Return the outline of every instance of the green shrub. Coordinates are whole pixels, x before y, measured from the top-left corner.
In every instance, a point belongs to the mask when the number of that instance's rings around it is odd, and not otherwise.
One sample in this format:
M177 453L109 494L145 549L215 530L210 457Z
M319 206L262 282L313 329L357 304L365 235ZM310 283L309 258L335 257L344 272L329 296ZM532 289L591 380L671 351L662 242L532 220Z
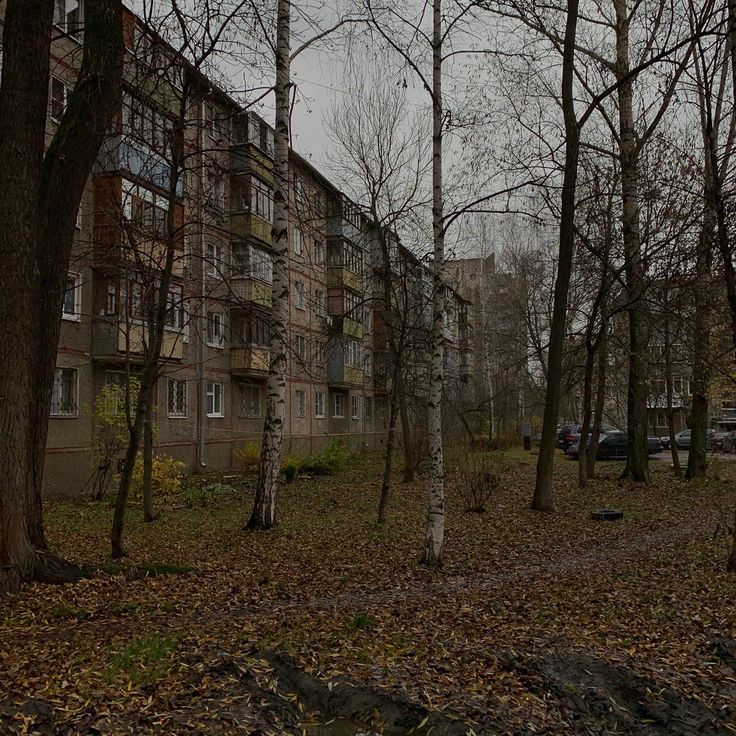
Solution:
M333 439L325 449L313 455L289 455L283 459L281 468L287 482L292 482L299 474L320 475L331 475L343 469L350 457L350 452L341 440Z
M259 470L260 460L260 445L256 442L247 442L243 447L235 452L236 457L241 464L245 472L256 472Z
M223 496L235 494L237 491L233 486L223 483L212 483L202 486L187 487L184 491L185 504L191 508L195 505L200 505L205 507L217 502Z
M175 494L181 491L184 463L170 456L164 455L154 455L152 462L152 489L155 496ZM143 477L143 458L139 455L134 469L131 489L134 494L142 495Z

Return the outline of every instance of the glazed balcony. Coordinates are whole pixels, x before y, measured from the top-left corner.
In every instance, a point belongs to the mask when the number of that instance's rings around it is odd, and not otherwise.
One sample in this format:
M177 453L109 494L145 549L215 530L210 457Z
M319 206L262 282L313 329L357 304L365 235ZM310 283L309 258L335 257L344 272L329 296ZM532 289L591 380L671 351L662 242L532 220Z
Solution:
M269 156L253 144L247 143L241 143L231 147L230 152L230 166L232 171L241 174L254 174L267 183L272 187L274 186L273 167L273 162Z
M254 378L264 378L268 376L270 361L270 351L268 347L256 345L246 345L244 346L235 346L230 348L230 366L232 374L236 376Z
M338 288L347 287L358 292L363 292L363 276L352 271L341 265L332 265L327 267L327 282L329 288Z
M232 212L230 216L230 227L233 237L239 238L245 240L251 238L255 239L270 247L272 246L272 224L260 217L247 212Z
M145 347L147 329L144 325L134 322L127 324L117 316L105 316L103 317L94 317L92 323L92 356L95 360L116 362L127 358L135 362L142 360ZM183 336L180 331L167 329L164 333L160 359L164 361L173 360L181 360L183 353Z
M233 308L240 308L254 305L270 311L272 304L272 284L244 275L233 275L230 281L232 293L232 297L235 303Z

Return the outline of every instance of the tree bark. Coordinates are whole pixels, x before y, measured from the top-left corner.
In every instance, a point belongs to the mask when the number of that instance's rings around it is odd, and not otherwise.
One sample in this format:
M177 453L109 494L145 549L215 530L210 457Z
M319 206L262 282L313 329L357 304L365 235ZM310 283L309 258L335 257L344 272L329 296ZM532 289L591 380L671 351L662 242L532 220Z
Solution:
M535 488L531 508L541 511L553 512L553 472L556 431L559 412L563 356L567 317L567 305L574 250L574 238L575 196L578 168L580 131L575 111L574 80L575 49L578 17L578 0L567 0L567 12L563 56L562 81L562 105L565 127L565 163L561 201L558 269L556 278L547 365L547 379L542 436L537 464Z
M620 138L619 156L621 171L622 197L622 229L624 248L627 306L629 322L629 359L627 409L628 435L628 456L623 476L640 483L649 483L648 427L646 402L647 394L645 355L647 348L644 274L641 253L639 171L639 146L634 125L633 108L633 80L630 76L629 41L629 14L626 0L614 0L616 19L616 77L619 84L618 90Z
M589 480L595 478L596 459L605 405L607 357L606 352L606 339L607 321L604 314L602 333L599 339L598 350L596 395L593 424L591 432L591 440L587 456L586 476Z
M394 365L393 378L389 407L389 424L384 461L384 471L380 496L378 514L378 523L383 525L386 521L390 494L391 477L398 416L399 410L398 385L401 367L398 362Z
M34 579L47 582L63 581L78 576L78 568L70 566L48 551L43 525L41 496L46 442L63 296L78 210L84 188L112 115L120 89L123 50L120 0L101 0L87 5L83 54L79 75L62 120L44 156L53 2L8 0L4 19L2 87L0 91L0 154L4 163L0 173L0 222L0 254L7 281L0 297L0 326L4 348L0 348L0 461L6 470L0 486L0 591L16 589L21 583Z
M443 159L442 42L442 0L433 0L433 24L432 47L433 68L432 83L432 191L433 261L433 316L431 332L431 368L428 408L429 475L428 480L428 514L423 556L424 563L431 567L441 565L444 540L445 512L444 501L444 472L442 430L442 402L444 345L443 322L445 305L444 262L444 228Z
M404 454L403 483L413 482L415 465L413 438L411 424L409 419L407 402L406 397L406 388L404 372L402 369L399 390L399 402Z
M275 63L276 72L275 95L274 174L274 216L272 233L274 254L273 273L273 302L270 326L271 330L270 361L267 389L266 411L261 449L259 472L253 508L246 528L271 529L276 522L276 496L279 476L282 441L285 419L287 355L286 357L289 287L288 263L289 169L289 123L290 57L290 18L291 4L289 0L278 0Z
M678 449L676 443L674 426L673 391L672 359L671 352L670 307L668 293L666 290L664 309L664 354L666 390L666 399L667 405L666 409L670 447L673 464L673 470L676 478L682 478L682 470L680 465Z
M142 475L143 512L144 522L152 522L155 518L152 488L153 447L152 406L152 402L148 404L144 426L143 449L143 477Z

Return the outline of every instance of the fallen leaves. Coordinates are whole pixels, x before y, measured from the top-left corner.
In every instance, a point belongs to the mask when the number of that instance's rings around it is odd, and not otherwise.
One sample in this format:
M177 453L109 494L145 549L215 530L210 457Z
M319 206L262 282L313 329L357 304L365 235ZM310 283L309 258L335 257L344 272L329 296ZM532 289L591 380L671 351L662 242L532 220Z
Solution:
M238 494L219 498L214 506L188 508L172 500L155 524L142 524L139 508L132 508L128 519L130 560L124 566L71 586L27 588L0 608L0 692L0 728L3 732L96 733L301 733L294 714L304 705L282 689L269 664L254 653L265 650L289 653L306 671L329 681L341 677L471 724L475 733L605 733L612 728L609 716L590 707L591 694L574 678L575 699L565 697L552 662L593 663L600 701L613 699L610 712L629 707L611 686L610 671L625 671L646 684L641 696L656 703L666 697L669 716L679 718L679 703L701 702L707 713L718 713L720 733L732 726L736 676L725 652L736 637L735 606L736 580L722 571L726 540L712 537L726 504L734 504L729 485L712 481L695 485L673 480L662 466L650 488L620 487L612 469L582 492L575 487L575 464L558 463L555 515L537 514L527 509L534 467L515 462L484 514L464 514L448 482L448 527L444 570L432 571L417 565L424 520L424 486L396 483L387 526L374 525L381 466L371 457L358 459L341 477L300 480L281 489L278 527L270 533L241 531L249 505ZM84 500L47 503L48 536L55 548L68 557L100 566L106 564L109 506ZM607 525L590 521L590 510L606 506L624 509L625 519ZM228 479L242 488L248 480Z

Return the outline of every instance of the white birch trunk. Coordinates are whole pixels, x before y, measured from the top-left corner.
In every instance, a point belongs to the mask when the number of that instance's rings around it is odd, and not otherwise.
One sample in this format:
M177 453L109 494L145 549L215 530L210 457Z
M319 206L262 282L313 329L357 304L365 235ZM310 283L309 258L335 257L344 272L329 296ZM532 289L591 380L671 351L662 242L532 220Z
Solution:
M281 448L285 419L287 357L286 353L289 301L288 255L289 127L290 46L290 14L291 4L289 0L278 0L277 14L274 157L274 204L272 237L273 241L273 292L271 322L270 364L267 385L267 399L258 479L253 510L248 524L250 528L271 528L275 523L275 506L280 467Z
M433 317L431 335L431 369L428 407L429 459L428 498L428 519L423 559L427 565L436 566L441 564L444 536L444 479L442 429L443 349L444 345L443 322L445 291L443 276L444 254L442 159L442 132L443 118L441 80L442 74L442 53L441 0L433 0L433 69L432 92L433 117L432 134L432 181L433 191L432 210L434 257L433 266Z

